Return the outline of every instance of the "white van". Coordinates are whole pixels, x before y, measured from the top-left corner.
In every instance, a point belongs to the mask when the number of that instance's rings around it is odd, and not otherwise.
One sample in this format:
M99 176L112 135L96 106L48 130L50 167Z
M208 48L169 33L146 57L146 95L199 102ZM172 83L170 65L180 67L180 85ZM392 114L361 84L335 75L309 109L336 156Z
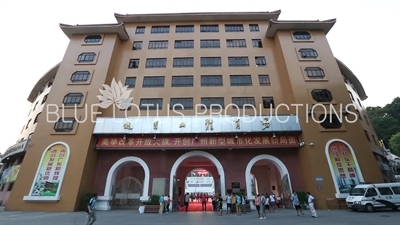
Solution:
M353 189L351 191L349 195L346 199L346 203L348 207L352 209L353 211L357 211L361 209L369 212L373 212L377 208L390 208L396 211L400 206L400 183L382 183L378 184L366 184L358 185Z

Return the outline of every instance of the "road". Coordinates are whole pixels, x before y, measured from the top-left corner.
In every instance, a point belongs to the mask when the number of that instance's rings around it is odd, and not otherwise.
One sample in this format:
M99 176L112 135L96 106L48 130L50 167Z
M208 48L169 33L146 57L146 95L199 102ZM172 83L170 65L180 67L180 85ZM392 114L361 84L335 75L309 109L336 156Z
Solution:
M98 219L93 225L130 225L134 224L145 225L162 225L166 224L183 225L221 225L244 224L257 224L280 225L285 224L308 225L312 224L337 225L355 225L360 224L364 225L391 224L399 224L400 218L400 212L384 211L371 213L361 212L354 212L346 210L332 210L334 211L323 210L317 211L319 218L311 218L309 211L306 211L306 215L298 217L293 210L286 209L267 214L267 220L259 220L256 212L250 212L241 216L233 215L228 215L218 216L218 213L210 212L205 213L199 212L188 213L182 212L176 212L162 215L154 214L140 214L137 212L120 210L114 211L99 211L97 214ZM0 225L55 225L84 225L86 218L86 212L59 213L39 212L26 212L0 211Z

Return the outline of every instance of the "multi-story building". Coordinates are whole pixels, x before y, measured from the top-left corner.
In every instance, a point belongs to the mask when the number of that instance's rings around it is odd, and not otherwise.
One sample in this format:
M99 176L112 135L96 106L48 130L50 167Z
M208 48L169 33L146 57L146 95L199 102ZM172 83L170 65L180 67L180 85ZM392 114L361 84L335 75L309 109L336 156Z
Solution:
M31 147L30 141L36 129L39 119L39 117L44 109L46 101L52 86L59 64L52 68L44 75L40 79L34 86L27 100L32 104L28 116L16 143L8 148L0 158L1 159L0 172L0 205L6 205L8 199L19 173L20 168L25 156L26 150Z
M383 178L374 155L383 155L370 146L377 146L372 135L376 136L371 126L367 125L367 114L362 106L342 107L354 103L348 92L361 101L368 98L359 80L343 63L334 57L326 37L336 21L278 21L280 11L249 13L202 13L127 15L115 14L118 24L74 25L59 25L71 40L62 61L34 87L31 96L38 96L42 86L52 78L52 88L46 98L47 107L42 109L27 151L19 173L5 210L75 211L81 208L82 198L86 193L95 192L99 195L97 209L102 210L132 206L133 202L146 201L152 194L169 194L175 199L184 192L185 178L190 171L201 169L209 171L214 179L214 188L217 193L243 192L252 200L255 193L274 193L285 198L293 191L309 191L316 197L319 208L326 208L326 198L344 199L353 186L363 182L384 182ZM22 135L27 138L32 131L25 130Z

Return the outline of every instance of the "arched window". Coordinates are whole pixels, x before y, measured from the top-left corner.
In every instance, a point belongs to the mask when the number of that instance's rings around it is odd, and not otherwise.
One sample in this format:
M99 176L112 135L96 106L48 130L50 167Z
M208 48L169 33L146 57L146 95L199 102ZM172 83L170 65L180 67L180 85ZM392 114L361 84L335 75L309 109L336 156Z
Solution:
M85 37L84 42L87 43L99 43L101 41L102 37L101 35L89 35Z
M303 31L297 31L293 33L294 38L298 40L310 40L311 38L311 34L309 32Z

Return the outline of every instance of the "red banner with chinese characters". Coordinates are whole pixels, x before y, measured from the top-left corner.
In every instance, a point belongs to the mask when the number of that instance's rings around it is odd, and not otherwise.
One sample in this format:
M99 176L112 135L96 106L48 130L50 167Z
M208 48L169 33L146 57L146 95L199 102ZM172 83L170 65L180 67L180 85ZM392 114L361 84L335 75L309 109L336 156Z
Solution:
M299 146L298 136L276 136L276 137L261 135L247 135L235 137L236 136L226 135L200 136L197 138L194 136L153 136L155 137L132 136L123 136L99 137L97 143L97 149L108 149L112 148L123 149L127 148L158 149L197 148L240 148L245 147L250 148L297 147Z

